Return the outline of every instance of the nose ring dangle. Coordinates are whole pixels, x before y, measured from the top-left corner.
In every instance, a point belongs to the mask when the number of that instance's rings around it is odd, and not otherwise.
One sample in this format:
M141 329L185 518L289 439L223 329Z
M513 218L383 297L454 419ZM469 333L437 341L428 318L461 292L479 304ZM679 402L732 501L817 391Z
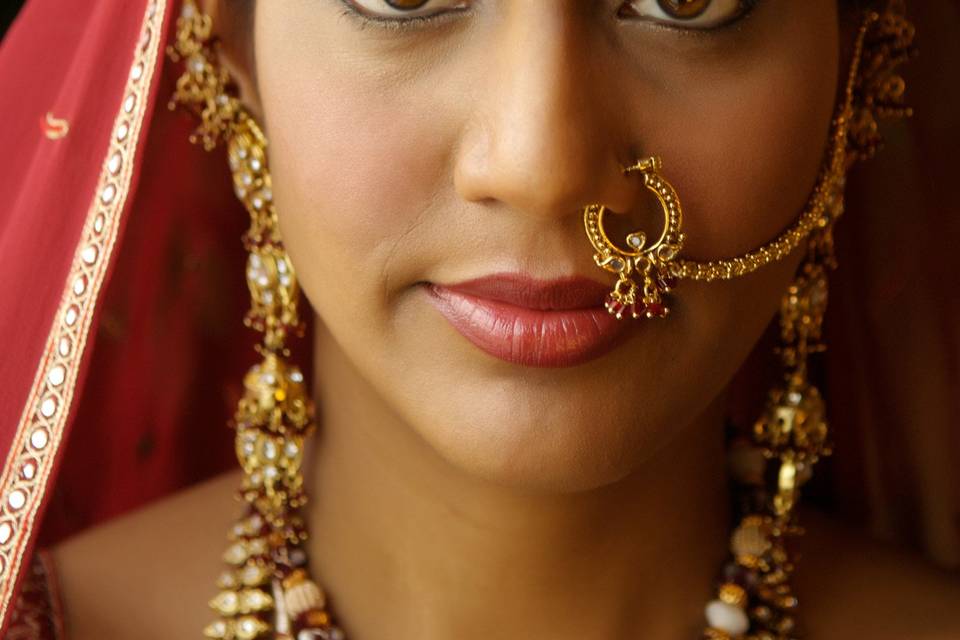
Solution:
M618 276L612 291L606 298L605 308L619 319L629 315L636 319L641 318L665 317L670 311L665 296L676 284L680 271L674 261L680 253L684 239L681 229L682 219L682 206L673 186L660 174L662 163L660 157L649 157L623 169L624 174L640 172L646 188L654 193L662 208L664 219L663 228L658 239L648 246L648 235L639 229L630 233L625 237L627 248L622 248L613 242L604 229L604 217L608 210L604 205L594 204L584 208L584 223L587 234L596 252L593 256L597 266Z

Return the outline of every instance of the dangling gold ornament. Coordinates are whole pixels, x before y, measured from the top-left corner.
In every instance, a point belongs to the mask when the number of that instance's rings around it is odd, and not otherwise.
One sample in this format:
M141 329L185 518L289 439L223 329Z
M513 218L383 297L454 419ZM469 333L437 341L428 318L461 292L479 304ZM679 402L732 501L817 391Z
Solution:
M177 40L168 52L174 60L184 60L185 68L170 106L183 106L200 117L200 125L191 139L209 150L225 140L236 194L250 215L251 225L242 240L249 255L245 274L252 302L244 323L264 334L257 350L263 358L243 377L244 392L234 416L236 454L244 472L240 494L248 509L228 535L229 545L223 557L229 567L216 583L221 590L208 604L220 617L203 631L206 637L221 640L253 640L269 635L283 639L340 640L343 632L332 623L319 587L306 574L307 557L303 547L307 534L301 511L306 502L302 471L304 443L313 430L314 407L307 393L302 372L288 360L287 337L303 333L298 311L299 289L294 269L283 247L273 197L266 152L267 141L256 121L237 100L226 71L217 64L210 17L201 13L193 0L186 0L177 23Z
M783 298L780 311L781 346L777 349L784 372L783 382L769 392L765 409L752 428L752 448L767 460L768 470L754 471L742 443L734 451L742 493L742 518L731 538L731 560L724 568L717 599L707 605L708 624L703 637L712 640L786 640L795 636L797 601L789 579L796 568L787 544L790 537L802 533L795 514L801 487L810 480L815 462L831 453L825 404L822 395L810 379L808 364L810 356L824 351L822 329L828 298L828 270L836 267L833 239L833 227L844 212L845 173L853 162L871 157L881 143L877 123L880 117L904 117L912 112L901 103L905 86L894 70L913 54L914 27L904 18L902 2L892 2L886 14L867 13L859 31L845 94L845 101L834 121L831 150L813 200L815 204L783 238L788 238L783 249L808 236L807 256ZM756 483L757 477L771 475L773 483L768 489ZM747 597L741 598L734 587L742 588ZM697 268L689 263L682 265L684 271ZM803 221L812 212L808 225ZM777 258L775 251L767 261Z

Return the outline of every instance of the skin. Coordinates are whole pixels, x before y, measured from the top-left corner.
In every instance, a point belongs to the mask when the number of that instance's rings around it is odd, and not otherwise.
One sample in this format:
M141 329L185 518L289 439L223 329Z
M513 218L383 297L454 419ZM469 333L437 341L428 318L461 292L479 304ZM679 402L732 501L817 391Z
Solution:
M224 41L224 60L240 84L244 101L264 126L282 234L315 318L314 376L320 428L306 462L312 569L331 594L334 610L353 640L406 639L697 637L729 535L722 429L730 383L771 320L801 257L800 252L749 277L726 283L681 283L669 319L649 322L619 348L594 361L564 369L529 369L495 360L470 345L425 302L419 281L453 282L499 271L522 271L543 279L574 274L603 280L582 230L581 207L599 201L642 223L646 195L635 177L622 177L618 166L645 155L659 154L685 205L688 256L705 259L738 255L767 241L799 214L817 177L852 32L832 0L766 0L746 21L717 33L693 33L615 17L620 1L476 1L474 13L407 33L364 27L342 15L338 0L257 2L252 41L236 3L206 2ZM233 508L227 496L238 480L232 475L57 549L73 637L144 637L144 631L187 637L210 618L204 610ZM873 638L893 629L919 631L913 622L924 605L933 635L946 628L946 598L958 595L956 585L895 556L867 583L864 564L851 559L843 583L826 567L801 589L813 638L860 632L875 620L875 608L851 615L828 606L856 585L867 602L879 582L913 585ZM123 586L153 584L149 604L132 601ZM102 593L114 593L126 608L124 621L103 606ZM126 561L121 572L95 562L105 548ZM847 538L827 533L814 543L841 553Z
M506 364L476 351L425 300L417 281L453 282L502 270L523 271L542 278L574 274L609 281L594 265L582 228L582 205L602 201L618 211L634 211L646 199L638 179L621 175L617 165L641 154L661 153L688 211L689 253L705 258L740 254L777 234L802 208L821 162L837 81L838 27L833 2L767 2L739 31L709 38L614 20L615 2L595 3L588 13L580 3L489 3L473 17L416 36L355 29L333 2L260 3L255 23L258 95L247 100L262 117L270 142L274 192L286 245L318 322L316 359L337 350L356 371L358 381L395 415L369 428L389 438L410 431L461 472L492 483L551 493L587 491L621 481L700 415L725 386L766 327L797 263L790 259L748 279L721 285L685 285L670 322L648 322L632 340L605 358L563 370L537 370ZM329 382L337 373L320 364L316 379Z

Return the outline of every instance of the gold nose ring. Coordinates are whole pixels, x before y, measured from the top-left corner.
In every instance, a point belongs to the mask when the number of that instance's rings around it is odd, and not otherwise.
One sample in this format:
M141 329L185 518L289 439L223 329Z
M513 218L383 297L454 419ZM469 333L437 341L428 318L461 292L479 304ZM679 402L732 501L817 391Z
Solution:
M657 240L648 244L648 235L642 230L630 232L625 239L626 248L622 248L612 241L604 229L604 217L608 210L604 205L594 204L584 208L584 221L586 232L596 252L593 257L598 267L615 274L618 278L605 302L605 308L619 319L629 315L634 318L664 317L670 312L665 296L675 286L679 273L674 261L681 252L684 236L681 231L682 219L682 207L675 189L661 174L662 162L659 157L649 157L623 168L624 174L639 172L646 188L656 196L663 212L663 227Z

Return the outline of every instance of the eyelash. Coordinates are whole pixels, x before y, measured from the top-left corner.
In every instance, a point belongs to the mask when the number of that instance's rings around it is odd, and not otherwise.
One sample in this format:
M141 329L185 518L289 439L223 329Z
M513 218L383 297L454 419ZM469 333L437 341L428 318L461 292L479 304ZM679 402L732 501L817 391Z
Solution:
M362 12L349 0L340 0L343 6L340 15L355 21L361 30L369 26L373 26L394 31L411 31L427 27L431 24L435 24L447 21L457 14L470 13L470 9L458 9L443 11L431 14L401 18L388 18L366 14ZM708 35L712 33L719 33L735 27L739 28L744 20L753 14L754 10L760 4L761 0L742 0L742 10L729 21L709 29L697 29L661 23L655 23L658 28L685 33L690 32L694 35ZM633 20L645 21L641 18Z
M344 8L340 11L340 15L356 21L360 29L370 26L380 27L384 29L398 31L410 31L426 27L431 24L436 24L447 21L457 14L469 13L470 9L456 9L418 16L413 16L401 18L388 18L370 15L363 13L349 0L340 0Z

